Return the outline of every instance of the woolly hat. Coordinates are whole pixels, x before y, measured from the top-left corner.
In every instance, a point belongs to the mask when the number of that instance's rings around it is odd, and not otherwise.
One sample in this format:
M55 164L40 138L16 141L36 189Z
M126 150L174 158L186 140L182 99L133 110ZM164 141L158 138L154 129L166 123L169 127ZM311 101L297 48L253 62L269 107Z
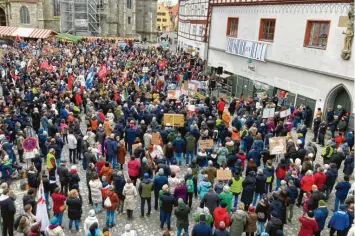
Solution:
M249 207L248 211L251 212L255 212L255 207L253 206L249 206Z
M261 236L269 236L269 234L265 232L263 232L262 231Z
M95 210L93 209L92 208L89 212L89 216L92 217L96 216L95 215Z
M230 187L226 185L223 187L223 191L225 192L229 192L230 191Z
M187 168L187 174L192 174L192 169L191 168Z
M71 168L71 170L77 170L77 166L75 165L74 164Z
M274 211L273 210L271 214L273 218L274 217L278 217L278 215L279 217L278 212Z
M181 205L185 204L184 203L183 199L181 198L178 199L178 204Z
M55 216L51 218L50 223L52 225L58 224L58 221L57 216L56 218Z
M318 202L318 206L321 207L322 207L326 206L326 202L323 200L319 200Z
M313 158L314 156L314 154L313 153L309 153L308 156L308 157Z
M307 212L307 216L311 218L315 217L314 216L314 212L310 210L310 211Z
M126 224L125 227L125 231L128 232L131 230L131 225L130 224Z
M31 232L36 233L40 231L41 227L41 222L37 222L33 224L31 228Z
M226 227L226 226L224 221L220 221L219 228L220 229L225 229Z
M147 163L147 160L145 156L142 160L143 163Z
M164 175L164 171L161 167L158 172L159 175Z
M206 221L206 217L205 214L201 213L200 216L199 220L201 221L199 222L205 222Z
M144 178L149 178L149 174L148 173L144 173Z

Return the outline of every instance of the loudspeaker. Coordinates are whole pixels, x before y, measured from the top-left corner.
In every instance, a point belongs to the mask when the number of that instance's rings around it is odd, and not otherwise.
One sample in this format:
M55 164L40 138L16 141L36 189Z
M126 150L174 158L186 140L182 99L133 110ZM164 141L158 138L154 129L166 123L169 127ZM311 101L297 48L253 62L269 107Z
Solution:
M217 69L216 73L220 75L223 73L223 67L217 67Z
M193 58L191 59L190 60L190 64L191 66L195 65L195 59Z
M192 72L190 71L187 72L188 79L191 79L192 75Z

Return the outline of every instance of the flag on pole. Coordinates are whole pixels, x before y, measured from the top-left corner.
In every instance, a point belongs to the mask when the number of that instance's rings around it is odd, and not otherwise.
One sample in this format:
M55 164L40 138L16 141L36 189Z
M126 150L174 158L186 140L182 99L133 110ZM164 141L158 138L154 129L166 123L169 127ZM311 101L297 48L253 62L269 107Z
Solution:
M105 64L102 64L100 67L99 71L98 72L98 76L99 80L102 80L108 73L108 72L107 68Z
M72 90L73 80L73 76L74 75L70 74L68 76L68 89L71 90Z
M94 76L94 68L95 67L91 66L85 82L85 86L89 89L91 88L93 82Z
M46 202L43 185L43 182L41 181L37 194L37 202L36 215L36 219L40 220L41 222L41 231L45 231L45 230L49 224L49 219L47 211Z

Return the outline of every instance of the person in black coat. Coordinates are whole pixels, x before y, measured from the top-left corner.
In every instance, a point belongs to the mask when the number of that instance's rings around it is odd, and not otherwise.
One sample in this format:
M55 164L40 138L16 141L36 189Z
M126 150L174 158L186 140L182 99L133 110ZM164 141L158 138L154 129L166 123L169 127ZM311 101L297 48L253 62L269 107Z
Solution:
M321 121L322 123L321 115L316 115L318 116L314 119L313 124L313 128L314 138L311 140L314 142L316 142L318 136L318 132L320 127Z
M59 166L57 170L57 174L58 174L61 187L61 193L67 196L68 192L69 178L69 171L67 167L65 165L65 161L61 161L61 165Z
M75 223L75 227L78 232L79 232L79 223L82 213L82 200L79 195L78 191L75 189L74 189L69 192L69 195L66 201L66 203L68 207L69 228L71 230L73 222Z
M167 222L167 226L168 230L171 230L171 215L173 208L173 207L175 204L175 199L173 195L171 195L168 188L163 188L163 193L160 197L161 205L160 217L161 221L160 228L163 229L165 221Z
M265 232L269 234L270 235L276 236L278 230L282 230L283 229L283 225L281 220L278 218L279 216L277 212L273 211L272 213L271 211L271 218L268 222L265 228Z
M119 202L117 208L118 211L122 213L123 211L124 201L125 197L123 194L123 189L126 183L125 179L123 175L122 171L119 171L113 175L113 184L115 188L115 191L119 198Z
M74 164L71 168L71 169L69 173L69 191L73 189L74 189L74 185L78 186L80 181L80 178L77 171L77 168Z
M326 181L323 187L326 193L326 200L328 200L330 193L331 193L334 186L337 178L338 176L338 172L337 167L335 163L331 163L329 166L329 168L326 172Z
M318 135L318 143L321 144L319 145L323 147L324 145L325 136L327 128L327 124L323 121L320 125Z
M272 196L273 197L273 201L270 203L269 208L269 212L276 212L278 217L281 221L282 222L283 204L280 200L279 193L275 192L274 192Z
M334 152L330 158L330 163L335 163L337 165L337 169L339 170L343 161L345 160L345 156L341 148L337 148L339 149L334 150Z
M241 201L245 204L245 210L247 211L249 207L250 204L252 203L256 184L255 172L254 171L250 171L244 180L242 184L243 189L241 197Z
M82 150L83 140L83 136L79 134L76 134L75 136L77 140L77 159L80 160L82 159Z
M30 204L32 207L32 212L35 216L36 212L36 208L37 202L35 198L36 195L33 189L30 189L28 190L26 195L24 195L23 200L23 206L26 206L24 205Z
M261 199L262 199L264 194L265 194L266 177L263 173L263 169L258 169L257 172L256 181L256 185L254 197L253 206L256 206L257 201L258 197Z
M312 185L312 193L310 198L307 203L308 207L308 210L312 210L313 211L317 209L318 207L318 202L321 200L325 200L325 195L321 192L318 189L316 185Z
M37 172L40 173L42 172L42 160L39 154L37 154L36 153L35 158L31 159L35 168L36 168Z
M8 196L9 192L9 189L4 189L2 194L0 197L0 205L2 221L2 234L3 236L7 235L12 236L15 234L13 232L14 228L14 216L16 212L16 208L14 203L12 199Z
M30 166L29 171L28 169L27 174L28 184L30 188L37 189L39 185L39 177L38 173L35 169L34 166Z

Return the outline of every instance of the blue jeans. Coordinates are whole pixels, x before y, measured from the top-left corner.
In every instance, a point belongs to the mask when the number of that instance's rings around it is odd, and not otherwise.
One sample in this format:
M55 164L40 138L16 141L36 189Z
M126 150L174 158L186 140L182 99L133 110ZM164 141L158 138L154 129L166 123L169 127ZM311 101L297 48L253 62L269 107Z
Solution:
M177 236L181 236L182 230L182 228L178 228L177 231ZM188 233L188 227L184 228L183 228L185 233Z
M236 194L238 193L233 193L234 197L234 202L233 207L237 207L238 203L238 198L240 193Z
M61 159L56 159L56 164L58 168L60 165Z
M334 209L334 212L338 211L339 204L340 202L340 206L342 203L343 205L345 200L340 199L337 197L335 197L334 207L333 211Z
M100 212L101 210L101 205L103 204L99 203L93 203L93 207L94 209L96 214Z
M264 231L265 222L263 222L257 221L257 234L260 235L261 235L262 231L263 233Z
M193 151L187 151L185 156L186 160L186 165L188 165L189 164L192 159L193 161L194 155Z
M73 221L74 221L76 230L79 231L79 220L75 220L69 219L69 230L73 229L72 228Z
M160 211L160 215L161 225L160 225L162 229L164 227L164 223L167 222L167 226L169 230L171 227L171 212L165 212L161 206Z
M276 179L276 190L278 190L281 184L281 179L277 178Z
M59 214L54 214L54 216L56 216L58 220L58 224L61 225L62 225L63 215L65 213L57 213Z
M181 153L176 153L175 151L175 157L179 166L182 165L182 158L183 154Z
M114 212L116 211L112 210L107 210L106 215L106 226L112 226L114 223Z
M256 206L257 200L259 196L260 200L263 198L263 193L254 193L254 197L253 204L251 205Z

